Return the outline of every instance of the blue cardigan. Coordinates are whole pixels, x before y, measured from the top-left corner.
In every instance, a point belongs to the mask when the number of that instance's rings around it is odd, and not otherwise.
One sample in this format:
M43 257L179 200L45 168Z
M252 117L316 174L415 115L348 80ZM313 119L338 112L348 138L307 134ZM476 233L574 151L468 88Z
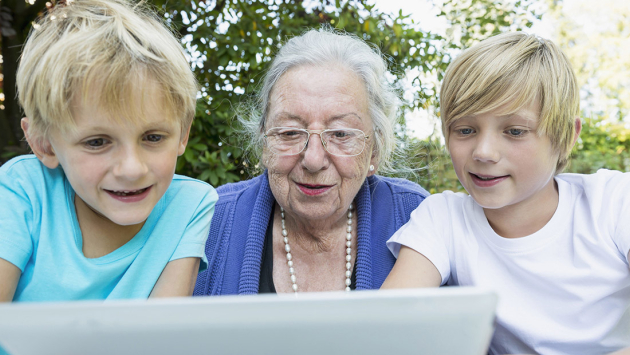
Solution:
M218 188L219 200L216 205L205 250L209 267L198 275L194 295L258 294L260 271L265 237L275 199L271 192L266 170L262 175L250 180L224 185ZM377 176L370 176L363 184L354 200L358 217L356 271L356 289L375 289L381 286L393 266L395 259L386 246L386 242L394 232L409 220L410 213L430 194L418 185L407 180Z

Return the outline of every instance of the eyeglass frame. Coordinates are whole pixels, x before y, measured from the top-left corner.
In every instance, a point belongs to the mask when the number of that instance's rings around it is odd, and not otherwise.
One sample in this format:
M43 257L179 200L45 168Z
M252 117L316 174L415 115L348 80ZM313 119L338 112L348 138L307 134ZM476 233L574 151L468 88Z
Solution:
M329 154L334 156L345 157L351 157L360 155L364 150L366 145L365 142L371 137L367 135L361 129L353 128L339 128L320 130L310 130L302 128L286 127L272 127L266 131L264 135L265 141L269 137L268 134L270 130L282 128L292 130L302 131L307 133L307 138L302 148L299 152L292 154L281 154L277 153L272 150L272 153L278 156L291 156L298 155L305 151L309 143L311 134L316 134L320 136L320 140L325 151ZM363 136L363 146L360 152L356 154L352 155L341 155L332 153L328 151L327 146L327 142L324 141L322 134L328 131L340 131L343 130L353 130L361 132Z

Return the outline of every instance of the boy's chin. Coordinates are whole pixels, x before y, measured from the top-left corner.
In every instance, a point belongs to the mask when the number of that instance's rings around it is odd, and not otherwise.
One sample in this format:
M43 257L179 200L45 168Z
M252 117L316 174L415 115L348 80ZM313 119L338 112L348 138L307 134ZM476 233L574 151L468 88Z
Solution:
M108 216L103 216L115 224L123 227L139 225L144 223L148 218L150 213L135 213L132 215L128 213L127 214L123 213L120 214L116 213Z

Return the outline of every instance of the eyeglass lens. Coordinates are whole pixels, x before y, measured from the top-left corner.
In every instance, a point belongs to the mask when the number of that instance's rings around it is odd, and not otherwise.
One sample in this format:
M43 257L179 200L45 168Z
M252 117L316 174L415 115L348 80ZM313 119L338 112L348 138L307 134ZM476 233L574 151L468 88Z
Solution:
M341 156L352 156L360 154L364 149L366 137L362 130L355 129L333 129L320 132L322 133L314 132L310 134L319 134L325 149L331 154ZM301 153L305 148L308 142L309 134L306 130L278 127L268 130L266 135L268 148L276 154L281 155L293 155Z

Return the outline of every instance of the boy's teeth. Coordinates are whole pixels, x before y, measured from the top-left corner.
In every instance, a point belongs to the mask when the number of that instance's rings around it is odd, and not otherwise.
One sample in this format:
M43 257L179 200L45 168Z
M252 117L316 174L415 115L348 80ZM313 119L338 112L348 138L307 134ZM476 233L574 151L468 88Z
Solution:
M482 180L486 181L495 179L495 177L484 177L477 175L476 174L477 178L480 178L478 179Z
M145 188L146 189L141 189L132 191L128 190L120 191L113 191L113 193L119 196L123 196L136 195L141 193L145 191L147 189Z

